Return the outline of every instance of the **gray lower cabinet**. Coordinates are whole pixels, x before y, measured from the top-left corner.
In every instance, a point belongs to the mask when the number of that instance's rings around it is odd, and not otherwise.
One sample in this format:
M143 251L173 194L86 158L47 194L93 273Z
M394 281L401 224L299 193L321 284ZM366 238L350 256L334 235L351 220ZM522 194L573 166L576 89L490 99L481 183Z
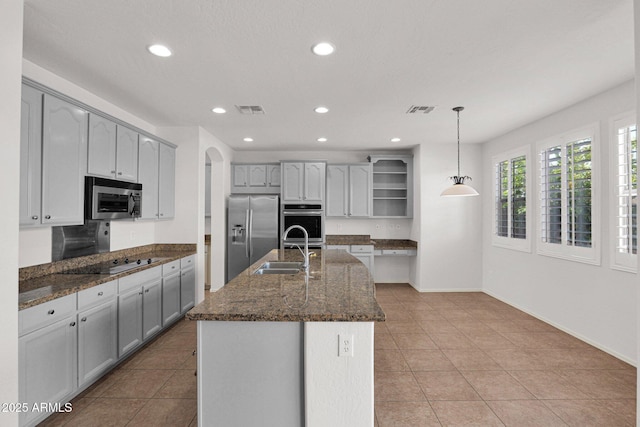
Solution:
M108 370L117 360L117 316L118 310L116 298L111 298L109 301L97 306L78 313L78 386L82 387L92 382Z
M142 341L142 288L137 288L128 292L118 295L118 355L121 357L140 345Z
M181 277L180 281L181 289L181 312L184 313L195 305L195 268L191 267L181 271Z
M180 261L175 261L170 263L163 265L162 290L162 319L163 327L175 321L180 316L181 312L180 297L181 297L180 284L180 279L181 279L179 267Z
M143 285L143 323L143 340L150 338L162 329L162 283L161 279L157 279L151 282L148 282Z
M34 405L49 402L65 402L77 388L77 333L76 310L76 295L74 294L38 306L19 311L19 402L27 404L27 411L20 414L20 425L34 425L48 416L51 412L33 410Z

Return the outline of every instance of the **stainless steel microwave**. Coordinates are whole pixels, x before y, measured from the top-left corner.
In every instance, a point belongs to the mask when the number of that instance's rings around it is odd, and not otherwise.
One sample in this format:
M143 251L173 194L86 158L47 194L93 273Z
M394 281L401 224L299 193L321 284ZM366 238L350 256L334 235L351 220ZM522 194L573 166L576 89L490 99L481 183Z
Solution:
M99 219L109 219L107 220L130 218L136 218L141 216L142 191L142 184L87 176L85 179L85 218L94 220Z

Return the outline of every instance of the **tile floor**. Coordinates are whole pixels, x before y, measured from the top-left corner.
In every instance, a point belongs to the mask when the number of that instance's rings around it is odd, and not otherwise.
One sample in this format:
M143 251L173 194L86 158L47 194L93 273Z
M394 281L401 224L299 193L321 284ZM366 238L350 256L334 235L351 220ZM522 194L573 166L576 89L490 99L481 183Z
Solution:
M419 293L406 284L377 284L377 297L387 316L387 321L375 326L375 404L376 426L438 426L442 425L511 426L635 426L636 369L625 363L483 293ZM43 426L195 426L197 405L194 349L196 345L195 323L183 319L73 401L73 413L57 414L44 421Z
M406 284L377 285L377 298L387 316L387 321L375 326L375 412L377 426L424 426L457 425L498 426L634 426L636 419L636 369L629 365L581 341L483 293L419 293Z

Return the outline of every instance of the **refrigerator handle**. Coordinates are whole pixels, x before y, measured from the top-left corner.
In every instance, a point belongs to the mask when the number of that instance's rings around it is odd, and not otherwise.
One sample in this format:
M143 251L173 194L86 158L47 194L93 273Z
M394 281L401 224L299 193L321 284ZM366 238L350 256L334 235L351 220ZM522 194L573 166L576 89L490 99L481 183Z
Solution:
M249 241L250 243L251 234L250 215L250 211L248 208L245 212L245 228L246 226L245 233L245 253L247 258L250 258Z
M253 211L251 208L249 211L249 234L249 252L251 257L252 257L254 252L253 247L253 235L252 237L253 231Z

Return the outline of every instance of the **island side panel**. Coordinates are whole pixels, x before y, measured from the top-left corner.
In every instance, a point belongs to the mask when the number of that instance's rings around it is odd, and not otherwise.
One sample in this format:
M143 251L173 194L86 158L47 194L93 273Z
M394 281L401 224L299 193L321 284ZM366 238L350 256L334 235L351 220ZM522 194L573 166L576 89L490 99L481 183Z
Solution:
M305 375L306 427L340 426L359 427L370 427L374 425L374 322L306 322L304 330L304 367ZM352 344L353 355L339 356L339 336L353 337Z
M198 321L198 426L267 426L298 427L303 425L304 415L303 354L303 325L298 322L250 322Z

